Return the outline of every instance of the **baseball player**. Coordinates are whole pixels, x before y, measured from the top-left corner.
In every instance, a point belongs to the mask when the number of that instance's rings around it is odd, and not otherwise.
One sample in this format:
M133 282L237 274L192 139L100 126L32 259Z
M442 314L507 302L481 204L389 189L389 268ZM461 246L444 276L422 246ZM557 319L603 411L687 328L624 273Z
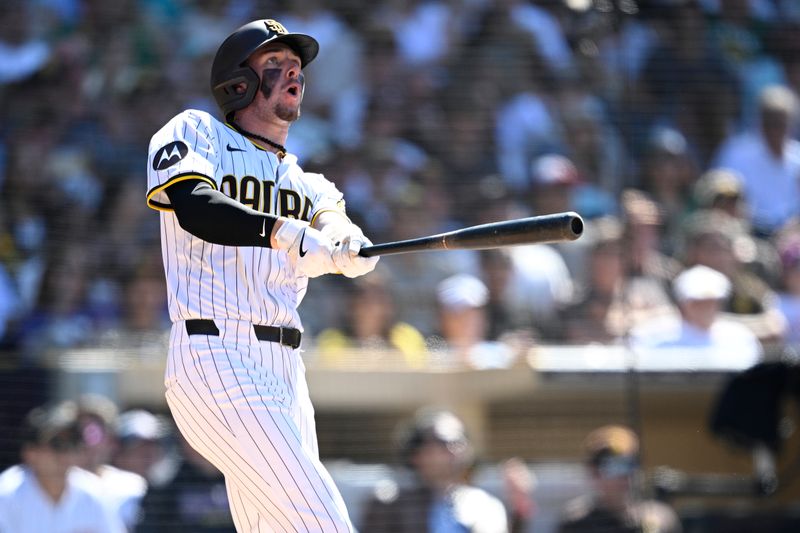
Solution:
M283 146L291 123L299 117L304 90L303 68L315 58L320 45L309 35L288 32L277 20L256 20L237 29L220 45L212 65L211 89L225 119L224 123L201 111L187 110L177 115L152 137L149 150L147 205L160 211L162 250L168 288L168 306L173 323L165 379L167 401L178 427L189 443L224 473L232 513L238 531L309 531L342 532L354 530L340 494L319 459L313 415L299 350L302 327L296 310L306 291L308 278L336 272L352 278L372 271L377 260L359 257L358 250L370 242L346 216L341 192L321 175L304 172Z

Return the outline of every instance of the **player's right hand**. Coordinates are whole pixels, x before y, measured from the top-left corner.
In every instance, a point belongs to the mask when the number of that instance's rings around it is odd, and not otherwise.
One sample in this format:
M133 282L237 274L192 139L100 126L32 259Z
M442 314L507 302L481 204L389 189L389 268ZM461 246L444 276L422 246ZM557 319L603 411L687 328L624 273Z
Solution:
M341 273L347 277L353 278L365 275L373 270L380 257L363 257L358 254L363 246L368 246L373 243L367 238L362 233L360 237L355 237L348 236L343 239L335 249L333 256L333 260Z
M312 278L331 273L337 273L339 269L333 260L335 246L329 238L305 222L293 219L281 218L282 223L276 232L274 237L279 249L286 250L292 263L299 274Z

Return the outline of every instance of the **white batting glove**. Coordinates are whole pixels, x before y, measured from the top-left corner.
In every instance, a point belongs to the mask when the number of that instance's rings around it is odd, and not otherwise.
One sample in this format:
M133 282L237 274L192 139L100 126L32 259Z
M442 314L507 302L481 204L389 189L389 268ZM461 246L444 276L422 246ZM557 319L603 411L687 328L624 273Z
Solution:
M374 269L379 259L377 256L368 258L360 256L359 252L363 246L367 246L373 243L361 233L361 236L346 236L335 249L333 255L333 260L337 267L340 273L350 278L354 278L366 274Z
M363 232L360 227L354 224L348 222L346 223L330 223L321 228L321 232L332 240L335 245L345 240L349 236L352 240L365 239Z
M276 232L274 237L279 249L286 250L292 263L299 274L312 278L326 274L339 272L339 268L333 259L334 251L337 249L329 238L305 222L293 219L283 219L281 225Z

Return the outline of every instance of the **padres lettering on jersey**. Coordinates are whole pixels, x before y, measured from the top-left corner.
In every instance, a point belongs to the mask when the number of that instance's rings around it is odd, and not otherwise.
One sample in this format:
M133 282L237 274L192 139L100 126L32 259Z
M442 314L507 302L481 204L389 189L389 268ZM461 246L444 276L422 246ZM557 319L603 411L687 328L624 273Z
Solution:
M171 208L165 189L182 180L199 179L241 203L262 212L310 221L321 212L331 210L343 211L343 196L332 183L319 174L304 173L291 153L280 160L274 154L258 147L234 130L203 111L187 110L175 117L152 137L149 152L147 205L161 212L161 240L168 287L170 316L173 321L195 318L228 318L263 324L286 325L302 328L296 309L306 292L307 278L295 274L284 251L259 247L235 247L212 244L192 235L181 228Z

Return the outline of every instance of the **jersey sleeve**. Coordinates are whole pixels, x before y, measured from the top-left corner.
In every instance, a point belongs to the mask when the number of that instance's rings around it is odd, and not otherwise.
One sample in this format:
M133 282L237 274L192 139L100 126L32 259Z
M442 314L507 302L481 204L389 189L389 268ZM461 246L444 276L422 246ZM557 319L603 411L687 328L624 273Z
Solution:
M211 123L212 119L207 113L191 110L187 110L172 119L152 137L149 147L147 168L148 178L147 206L157 210L172 210L168 197L165 191L170 185L186 179L200 179L206 181L216 190L217 185L213 178L219 159L218 143Z
M305 173L304 180L309 184L313 194L312 198L313 202L313 211L311 214L310 222L313 224L315 220L321 213L329 211L334 211L346 216L345 205L345 201L343 195L332 182L326 179L322 174L310 173Z

